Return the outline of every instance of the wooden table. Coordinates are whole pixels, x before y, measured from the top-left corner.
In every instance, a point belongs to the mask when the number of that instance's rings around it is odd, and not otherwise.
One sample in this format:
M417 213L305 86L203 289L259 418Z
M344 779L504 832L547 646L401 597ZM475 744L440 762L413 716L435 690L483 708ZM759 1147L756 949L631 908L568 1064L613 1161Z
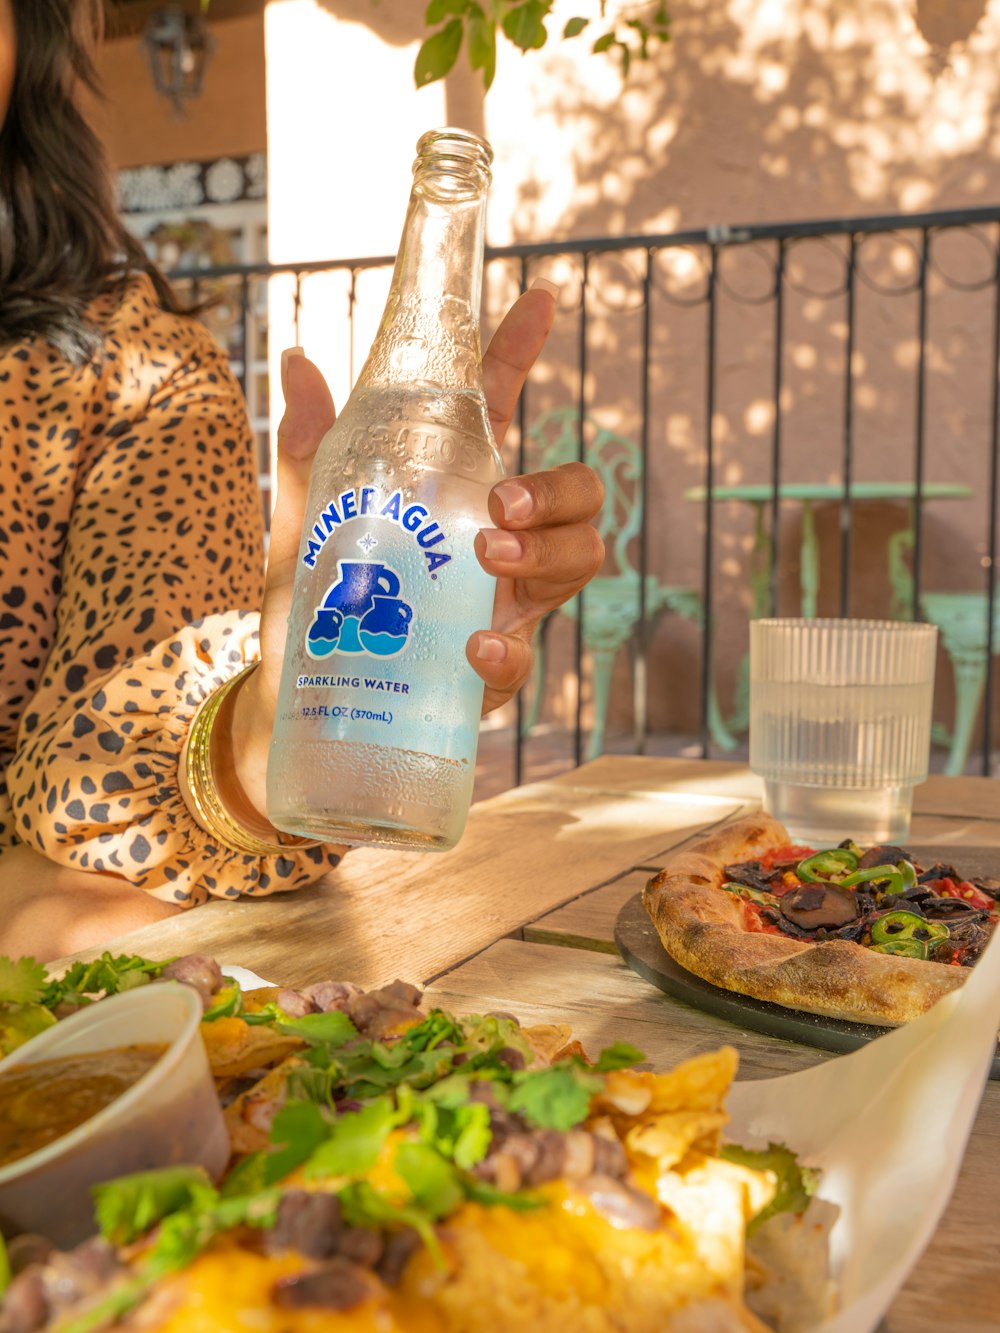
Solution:
M398 976L428 986L434 1002L461 1012L508 1009L527 1022L568 1021L589 1051L622 1037L638 1045L657 1068L730 1042L741 1051L740 1077L761 1078L794 1071L831 1057L815 1049L742 1030L663 995L619 961L612 939L616 913L679 842L758 806L760 786L745 766L736 763L606 756L556 779L515 789L475 806L460 846L443 856L355 850L323 884L289 897L236 903L215 902L114 941L111 947L158 957L197 950L292 986L335 977L374 987ZM996 1251L1000 1217L1000 1086L992 1082L986 1090L954 1197L931 1244L928 1261L919 1263L889 1313L889 1333L975 1333L1000 1327ZM1000 846L1000 786L990 779L933 777L917 790L911 840L920 844ZM928 1126L927 1151L934 1152L934 1126Z

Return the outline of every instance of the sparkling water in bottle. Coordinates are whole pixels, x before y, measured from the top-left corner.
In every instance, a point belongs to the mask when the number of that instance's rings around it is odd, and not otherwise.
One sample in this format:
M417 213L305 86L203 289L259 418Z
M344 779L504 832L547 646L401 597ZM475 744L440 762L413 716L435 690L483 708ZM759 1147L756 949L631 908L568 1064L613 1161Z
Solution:
M504 472L490 426L480 372L479 317L486 201L493 152L483 138L446 128L423 135L418 144L411 197L387 303L373 346L348 402L316 453L298 563L267 780L268 817L281 830L349 844L371 844L418 850L447 850L462 835L471 798L484 687L464 656L468 636L490 626L496 581L481 568L472 545L479 528L491 525L486 497Z

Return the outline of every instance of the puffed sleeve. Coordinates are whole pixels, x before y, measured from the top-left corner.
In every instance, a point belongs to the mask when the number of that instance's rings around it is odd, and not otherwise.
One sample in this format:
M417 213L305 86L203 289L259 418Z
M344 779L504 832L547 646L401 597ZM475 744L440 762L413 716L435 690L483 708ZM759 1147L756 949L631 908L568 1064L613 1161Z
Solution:
M133 329L108 339L107 362L91 411L108 413L100 448L91 451L70 512L63 553L56 637L39 687L20 723L16 752L6 772L17 837L57 862L117 875L163 899L189 907L213 895L227 897L292 889L313 881L338 861L336 848L300 848L290 855L257 858L218 846L192 817L179 788L179 763L190 723L206 696L258 655L257 631L263 588L263 515L250 428L241 392L220 349L200 325L161 314L135 338Z

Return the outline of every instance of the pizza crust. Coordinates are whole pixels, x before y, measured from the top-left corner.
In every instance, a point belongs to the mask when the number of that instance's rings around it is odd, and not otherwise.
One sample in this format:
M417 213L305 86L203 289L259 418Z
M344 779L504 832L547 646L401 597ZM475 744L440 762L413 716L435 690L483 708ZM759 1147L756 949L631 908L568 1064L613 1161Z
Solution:
M647 883L642 898L665 950L685 969L719 987L790 1008L834 1018L892 1027L924 1014L936 1001L963 985L966 969L922 960L875 953L851 941L831 940L814 943L745 928L742 900L720 888L725 865L752 859L793 841L783 825L762 812L729 824L670 858L662 870Z

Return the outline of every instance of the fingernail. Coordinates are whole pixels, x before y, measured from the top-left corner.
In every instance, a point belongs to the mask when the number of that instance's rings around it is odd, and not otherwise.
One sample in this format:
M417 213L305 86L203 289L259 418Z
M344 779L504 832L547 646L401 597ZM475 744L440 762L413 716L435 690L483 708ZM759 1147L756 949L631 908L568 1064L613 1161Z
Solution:
M287 381L288 365L291 358L304 356L304 350L300 345L282 350L280 361L280 378L282 393L287 396Z
M523 555L523 545L518 535L501 530L493 529L482 529L486 549L485 554L487 559L504 562L515 562L521 559Z
M498 636L490 634L481 634L476 655L478 659L493 663L499 663L505 660L507 653L507 646L503 639Z
M541 277L536 277L530 285L529 290L541 290L547 292L552 295L557 302L562 290L560 285L548 279Z
M509 521L515 520L520 521L526 520L534 512L535 504L533 493L520 482L506 481L498 484L494 489L494 494L500 499L504 512L504 517Z

